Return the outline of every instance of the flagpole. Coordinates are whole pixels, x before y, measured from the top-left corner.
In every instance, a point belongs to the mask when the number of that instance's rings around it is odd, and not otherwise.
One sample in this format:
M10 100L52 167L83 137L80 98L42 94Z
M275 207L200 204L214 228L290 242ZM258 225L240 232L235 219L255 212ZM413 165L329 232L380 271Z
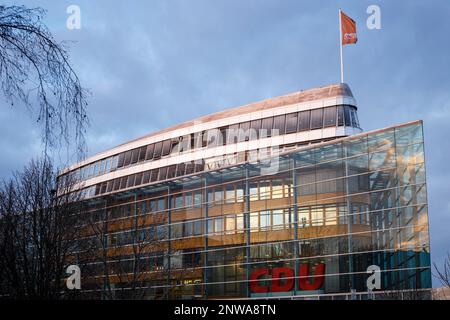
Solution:
M340 45L340 67L341 75L340 73L341 79L341 83L344 83L344 79L343 60L343 55L342 36L342 26L341 9L339 9L339 23L340 37L339 41Z

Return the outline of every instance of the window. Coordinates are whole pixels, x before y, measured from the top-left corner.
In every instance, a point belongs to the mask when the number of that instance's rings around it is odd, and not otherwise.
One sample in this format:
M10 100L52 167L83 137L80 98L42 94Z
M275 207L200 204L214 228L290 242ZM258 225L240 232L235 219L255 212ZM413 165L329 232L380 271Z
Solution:
M151 171L150 178L150 182L154 182L158 180L158 169L154 169L152 170Z
M215 231L216 233L221 232L223 232L223 218L217 218L213 221L215 221Z
M163 141L162 150L162 156L165 156L169 154L170 153L171 141L170 139Z
M291 133L293 133L297 131L297 125L298 113L293 113L286 115L286 134Z
M194 229L193 231L194 235L202 235L203 231L202 229L203 221L195 221L193 224Z
M192 207L192 203L193 197L191 192L185 194L185 206L188 208Z
M125 176L121 178L120 189L122 189L126 188L127 182L127 176Z
M273 210L272 219L273 230L274 229L284 228L283 227L284 223L283 222L283 210Z
M173 138L171 141L170 153L175 154L179 153L180 142L180 138Z
M215 194L214 199L217 204L217 202L221 203L223 199L223 190L220 188L216 188L215 190Z
M140 149L138 148L133 150L132 149L131 164L134 164L138 162L139 151Z
M239 129L239 137L238 142L242 142L250 140L249 139L249 134L250 122L248 121L249 122L244 122L240 124Z
M259 186L260 200L263 200L270 199L271 195L271 191L270 182L268 181L264 182L261 182Z
M300 208L298 212L298 219L299 219L298 223L299 227L304 227L302 228L309 226L310 221L309 212L309 207L305 208Z
M298 121L298 131L306 131L310 130L310 110L305 111L299 112Z
M317 129L322 128L323 122L323 109L321 108L319 109L315 109L311 111L311 129Z
M183 206L183 195L181 194L179 194L174 196L174 208L177 209L182 208Z
M154 148L154 144L151 144L147 146L147 148L145 158L147 160L151 160L153 157Z
M210 219L208 221L207 219L207 224L208 230L206 231L210 234L213 234L214 232L214 219Z
M348 106L344 106L344 112L345 122L345 126L351 126L351 122L350 111Z
M167 175L167 167L162 167L160 168L159 169L159 176L158 178L161 182L161 180L165 180Z
M120 180L122 179L118 178L116 179L114 179L114 183L113 190L115 191L119 190L120 184Z
M270 222L270 211L261 211L260 214L260 228L263 229L267 229L269 228L271 223Z
M329 107L324 109L324 127L329 127L336 126L336 107Z
M134 186L136 186L140 185L142 180L142 175L144 174L140 173L137 173L135 179Z
M170 179L175 177L176 169L176 165L172 165L168 167L168 170L167 179Z
M236 202L243 202L244 200L244 191L242 186L237 186L236 189Z
M185 163L180 163L177 165L176 174L177 177L182 176L184 175L185 167L186 167Z
M249 134L250 140L254 140L259 138L259 132L261 128L261 119L257 119L259 120L252 120L251 123L250 127L251 129Z
M198 208L199 207L201 207L202 198L202 194L201 191L196 191L194 194L194 206Z
M273 117L270 117L262 119L261 130L260 134L260 138L266 137L270 137L271 133L271 130L273 126Z
M135 175L133 174L134 175L129 175L128 178L126 187L128 188L134 186Z
M231 215L227 216L226 217L226 221L225 225L226 233L229 234L234 233L235 229L236 229L235 225L236 221L235 216Z
M336 225L337 215L337 208L334 206L329 206L325 207L325 220L326 218L325 224L328 225Z
M357 127L359 127L359 121L358 121L356 109L355 110L352 106L350 109L351 118L352 118L351 124L352 122L352 126Z
M153 158L156 159L160 158L161 156L162 142L157 142L154 146L154 151Z
M282 180L278 179L276 180L272 180L272 198L275 199L279 198L283 198L283 185Z
M189 162L187 163L186 164L185 175L188 175L194 173L194 164L193 162Z
M97 161L94 166L94 176L97 176L99 172L99 164Z
M238 142L239 130L239 124L230 125L227 131L227 144L233 144Z
M140 148L138 161L140 162L144 161L146 156L146 152L147 146L144 146Z
M272 133L276 135L278 132L278 135L282 135L285 134L285 115L279 115L281 116L276 116L274 117L273 128Z
M236 216L236 230L238 230L238 232L242 232L244 229L244 218L243 214L239 214L237 215Z
M311 225L316 226L323 225L323 208L321 207L313 207L311 210Z
M338 122L338 126L343 126L344 124L344 106L338 106L338 114L337 118Z
M149 171L146 171L143 173L142 184L146 184L149 183L150 179L151 170L147 170Z
M166 208L165 202L165 198L159 198L157 201L157 206L159 211L165 210Z
M254 183L254 182L250 184L249 191L250 201L254 201L258 200L258 188L257 183Z
M259 226L258 217L258 212L254 212L250 213L250 231L253 232L257 231Z
M132 151L127 151L125 154L124 162L123 166L128 166L130 164L131 160Z
M233 185L229 185L227 186L226 187L226 203L234 203L235 201L235 190Z

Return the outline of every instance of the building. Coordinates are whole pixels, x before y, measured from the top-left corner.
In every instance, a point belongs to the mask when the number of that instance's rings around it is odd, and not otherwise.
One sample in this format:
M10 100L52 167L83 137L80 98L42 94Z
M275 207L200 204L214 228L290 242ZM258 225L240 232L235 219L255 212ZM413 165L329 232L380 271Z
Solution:
M121 298L143 297L150 299L196 299L272 297L277 298L351 299L385 298L399 292L411 292L423 298L429 298L431 285L430 254L424 148L422 121L415 121L365 133L359 126L356 102L347 84L337 84L286 95L219 112L177 125L126 143L91 157L62 171L59 177L61 185L74 180L83 197L86 232L76 253L78 261L82 261L82 292L91 298L103 298L106 293ZM85 260L87 251L104 253Z

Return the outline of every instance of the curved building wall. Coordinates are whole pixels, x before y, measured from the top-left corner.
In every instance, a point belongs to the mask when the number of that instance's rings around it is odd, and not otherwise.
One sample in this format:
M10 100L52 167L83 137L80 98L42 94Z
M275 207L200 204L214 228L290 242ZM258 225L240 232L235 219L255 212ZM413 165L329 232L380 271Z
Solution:
M375 265L380 268L381 287L373 291L381 297L384 291L411 290L418 293L431 287L425 169L422 123L418 121L290 150L268 157L268 161L245 162L207 171L203 171L93 197L85 202L85 216L86 236L80 240L77 253L82 269L84 294L89 297L103 297L111 293L117 298L133 298L137 295L152 299L171 298L252 298L265 297L328 298L367 293L367 267Z

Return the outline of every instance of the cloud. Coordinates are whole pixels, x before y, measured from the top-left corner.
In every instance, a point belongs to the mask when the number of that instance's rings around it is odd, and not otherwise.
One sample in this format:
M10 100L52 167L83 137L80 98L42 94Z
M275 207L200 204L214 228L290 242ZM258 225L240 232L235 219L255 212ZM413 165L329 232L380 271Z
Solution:
M75 41L71 47L71 60L82 81L94 93L88 108L92 123L88 133L89 151L93 154L150 132L209 113L282 94L339 81L338 20L339 5L358 22L359 43L344 48L345 76L358 102L360 121L366 131L416 119L424 119L425 130L430 223L433 261L441 261L444 252L450 250L448 187L450 172L447 165L450 153L448 146L450 111L449 43L448 39L450 2L438 1L414 2L380 1L382 30L369 30L365 27L366 9L374 1L318 1L200 0L192 1L174 0L119 2L77 0L82 12L82 30L69 31L65 28L66 8L73 1L59 1L46 4L48 11L46 20L58 39ZM40 141L33 122L25 113L11 114L5 108L1 114L1 145L3 152L0 162L1 176L7 176L9 171L21 168L33 155L39 153ZM42 2L29 0L26 5L39 6Z

